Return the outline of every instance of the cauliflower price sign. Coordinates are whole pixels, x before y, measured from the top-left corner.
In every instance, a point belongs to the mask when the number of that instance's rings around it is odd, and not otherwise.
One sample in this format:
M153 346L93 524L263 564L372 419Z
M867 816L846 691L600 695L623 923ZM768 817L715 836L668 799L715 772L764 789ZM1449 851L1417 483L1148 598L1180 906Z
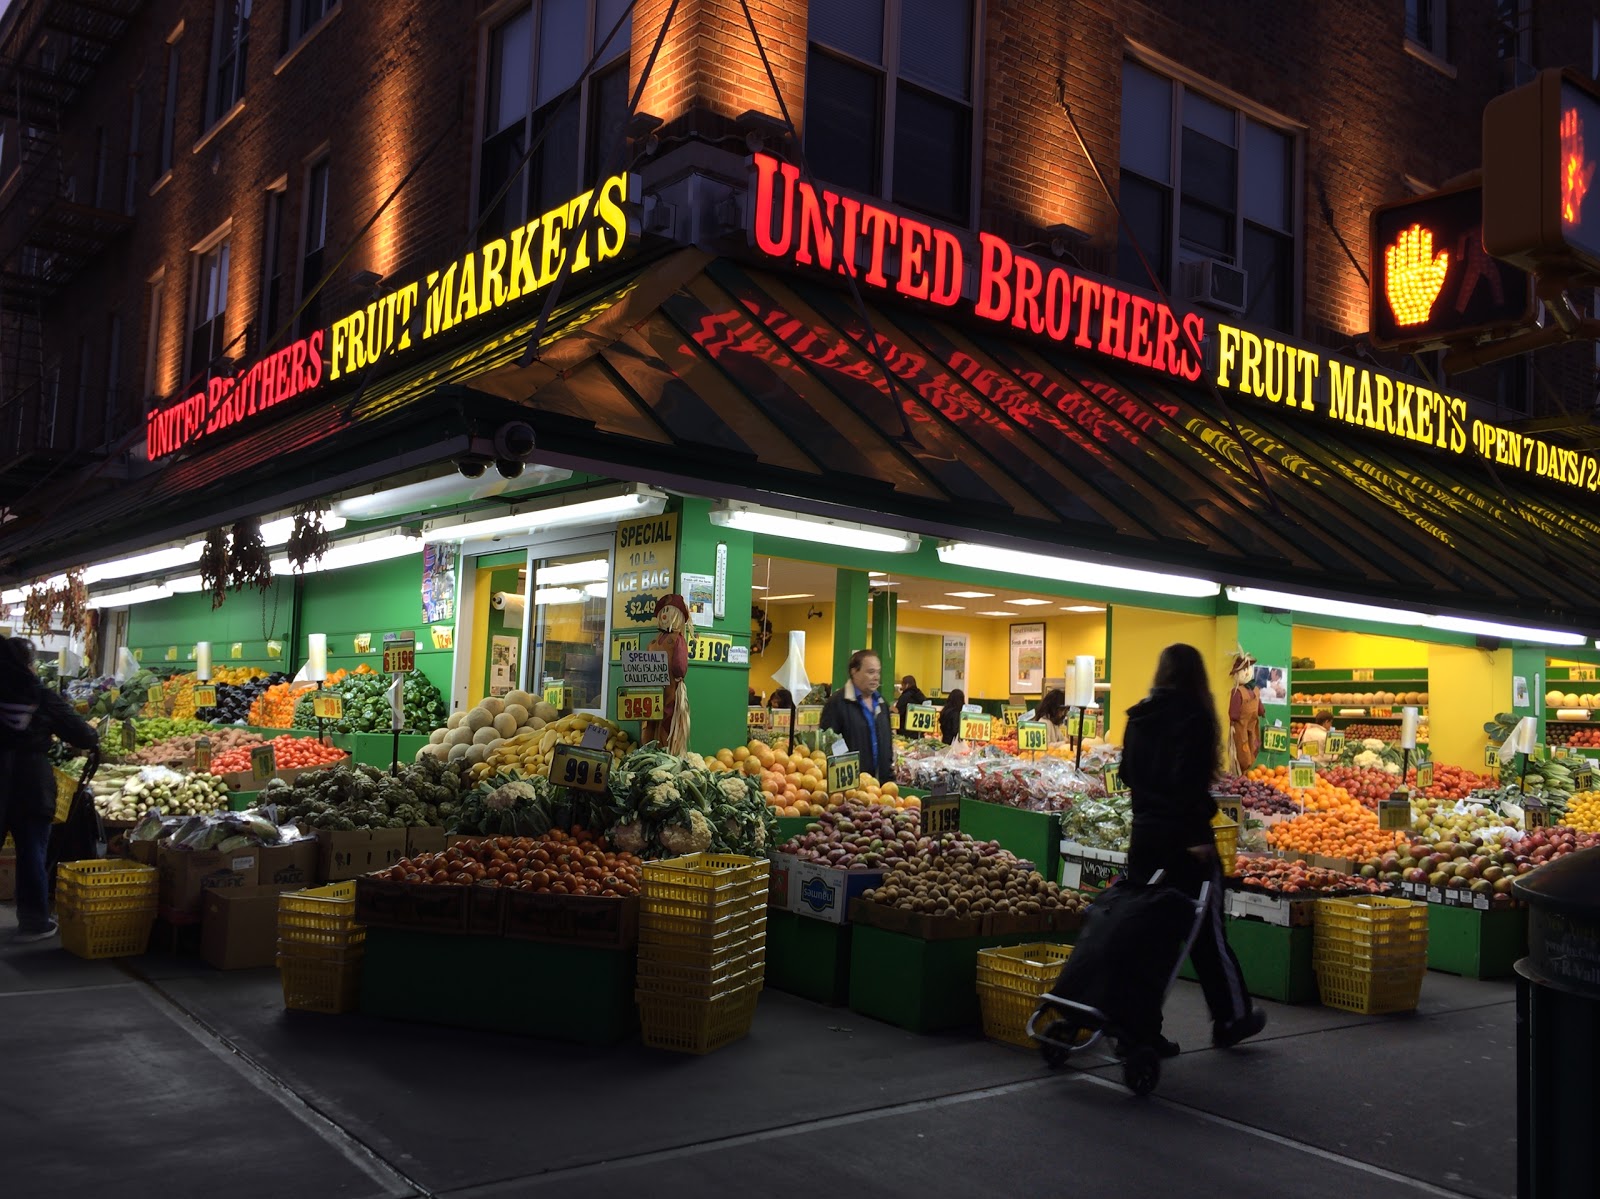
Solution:
M618 711L618 719L625 721L662 720L664 715L664 692L658 689L626 691L619 694Z
M608 751L583 748L562 743L556 745L552 753L548 776L551 783L574 790L600 792L605 791L612 757Z

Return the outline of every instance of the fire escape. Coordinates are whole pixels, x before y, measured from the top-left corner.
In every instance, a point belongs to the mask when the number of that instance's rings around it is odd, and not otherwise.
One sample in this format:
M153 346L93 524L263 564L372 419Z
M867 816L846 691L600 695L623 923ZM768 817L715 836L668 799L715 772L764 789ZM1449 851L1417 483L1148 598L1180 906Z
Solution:
M0 22L0 122L9 145L0 144L5 177L0 182L0 504L11 500L57 468L87 461L111 430L85 427L76 405L62 397L62 349L47 336L50 305L68 283L132 224L124 213L95 206L95 197L69 172L62 150L62 122L143 6L143 0L16 0Z

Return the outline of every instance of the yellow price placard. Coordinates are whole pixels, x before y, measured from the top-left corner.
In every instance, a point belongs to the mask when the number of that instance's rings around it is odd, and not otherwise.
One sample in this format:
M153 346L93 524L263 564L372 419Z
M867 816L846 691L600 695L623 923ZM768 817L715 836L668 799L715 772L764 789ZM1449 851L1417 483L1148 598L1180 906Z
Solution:
M1485 749L1483 759L1483 767L1498 774L1502 765L1499 756L1500 746L1496 744L1488 744Z
M830 795L850 790L856 787L860 777L860 755L854 751L843 754L830 756L827 761L827 784Z
M1331 756L1337 756L1344 751L1346 744L1345 733L1335 731L1329 733L1324 744L1326 753Z
M643 689L619 693L618 710L620 720L635 721L660 721L664 715L664 692L660 689Z
M906 725L908 733L929 736L937 736L939 729L939 710L931 706L912 705L907 707L907 718Z
M1569 669L1569 681L1580 682L1595 682L1598 674L1595 666L1584 666L1582 667L1574 667Z
M768 727L769 721L769 712L763 705L748 706L747 715L747 728L754 729L760 729Z
M559 743L553 750L548 775L550 782L556 785L582 791L599 792L605 789L613 756L607 751Z
M409 673L415 669L415 638L410 636L385 639L383 646L383 671L390 674L401 673Z
M242 642L236 642L230 644L230 658L237 660L242 659L244 646Z
M1263 731L1263 749L1269 752L1287 752L1289 748L1289 738L1288 731L1280 727L1269 727Z
M252 747L251 752L251 774L254 781L263 783L273 778L277 772L277 767L274 747L270 744Z
M955 795L938 795L929 797L921 804L921 831L923 835L934 836L947 832L959 831L960 821L960 797Z
M728 633L696 633L690 644L690 661L713 664L727 664L731 659L732 637Z
M1027 709L1021 705L1002 705L1002 718L1004 725L1008 728L1017 727Z
M542 694L543 701L559 710L565 707L565 700L566 686L564 680L551 680L544 683Z
M796 728L801 729L820 729L822 705L799 705L796 709Z
M313 713L315 718L322 720L338 720L343 718L343 703L342 696L335 694L313 694Z
M1046 724L1042 722L1022 722L1017 725L1018 747L1020 752L1043 752L1047 746L1048 732Z
M1108 794L1118 794L1124 789L1121 783L1119 766L1112 764L1105 767L1103 773L1103 783Z
M1357 668L1352 671L1352 681L1357 682L1370 682L1374 681L1374 672L1373 668Z
M625 651L638 651L640 647L640 638L638 634L629 634L625 635L613 635L611 642L611 661L621 661Z
M150 685L147 691L146 701L160 706L165 700L163 685L158 682Z
M193 690L193 700L196 708L210 708L215 707L217 702L216 689L214 685L197 685Z
M195 772L206 772L210 769L212 757L212 750L211 743L208 737L201 737L195 742L194 763Z
M1431 787L1433 783L1434 770L1432 762L1427 762L1418 765L1416 769L1416 784L1419 789L1424 791Z
M1315 785L1316 779L1316 772L1315 767L1310 761L1295 761L1290 764L1289 771L1291 789L1306 789Z
M991 718L986 715L963 715L960 724L960 736L962 740L970 742L987 742L991 736Z

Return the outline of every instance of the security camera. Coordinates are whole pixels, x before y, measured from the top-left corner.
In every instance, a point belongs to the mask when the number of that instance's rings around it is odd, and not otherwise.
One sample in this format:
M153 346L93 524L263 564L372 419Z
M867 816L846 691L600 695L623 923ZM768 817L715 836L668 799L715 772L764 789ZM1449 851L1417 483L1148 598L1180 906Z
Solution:
M534 453L536 446L535 430L527 423L520 421L513 421L501 426L496 432L494 439L494 452L496 458L510 460L520 463L526 462Z
M489 459L473 455L460 459L455 463L459 474L468 479L477 479L482 477L486 472L490 463Z
M500 458L495 461L495 468L501 476L507 479L516 479L524 472L524 464L520 461L513 459Z

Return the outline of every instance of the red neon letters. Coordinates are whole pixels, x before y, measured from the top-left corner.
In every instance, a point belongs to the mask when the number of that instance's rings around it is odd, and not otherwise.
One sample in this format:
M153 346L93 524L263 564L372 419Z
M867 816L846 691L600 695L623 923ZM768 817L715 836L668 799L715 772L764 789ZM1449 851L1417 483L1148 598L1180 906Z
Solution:
M317 330L230 378L211 378L206 389L163 409L147 414L146 455L153 462L205 437L228 428L253 415L317 388L324 377L322 354L326 331Z
M1203 319L1197 312L1178 318L1169 307L1115 285L1021 253L991 234L979 233L976 278L969 279L963 242L947 229L800 181L798 167L759 153L753 159L755 174L752 239L762 253L789 263L853 275L871 287L951 308L966 299L974 316L1194 382L1203 368L1197 348L1205 333Z

